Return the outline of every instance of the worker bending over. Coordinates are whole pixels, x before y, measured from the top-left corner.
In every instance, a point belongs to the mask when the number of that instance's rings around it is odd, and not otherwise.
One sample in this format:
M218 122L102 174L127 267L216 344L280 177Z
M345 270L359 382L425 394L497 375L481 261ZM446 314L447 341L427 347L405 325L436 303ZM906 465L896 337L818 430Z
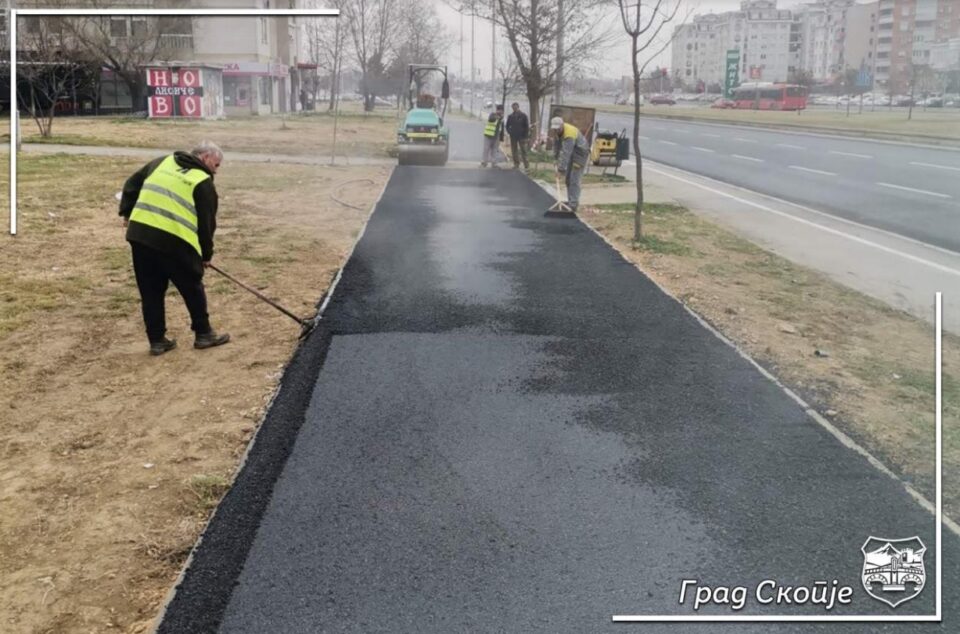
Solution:
M209 322L206 295L202 280L204 270L212 260L218 198L213 179L223 159L223 152L213 142L203 141L189 153L180 151L151 161L131 176L124 185L118 214L123 217L127 240L131 245L134 271L142 303L142 309L151 355L160 355L175 348L176 340L166 338L165 309L165 295L171 281L182 297L189 312L195 337L194 347L200 349L222 345L229 341L229 335L215 333Z
M551 129L556 135L554 146L557 173L564 175L568 198L567 205L576 212L579 202L581 187L582 174L589 157L589 147L585 138L576 126L564 122L562 118L558 116L551 119Z

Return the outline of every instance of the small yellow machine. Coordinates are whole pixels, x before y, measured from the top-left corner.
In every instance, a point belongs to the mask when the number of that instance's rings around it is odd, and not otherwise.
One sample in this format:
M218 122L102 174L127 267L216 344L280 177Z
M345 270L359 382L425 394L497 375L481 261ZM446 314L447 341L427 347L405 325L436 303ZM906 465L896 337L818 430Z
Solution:
M619 134L605 130L598 130L591 148L591 161L594 166L603 167L606 173L606 168L613 167L615 173L625 159L629 157L629 142L626 136L626 129Z

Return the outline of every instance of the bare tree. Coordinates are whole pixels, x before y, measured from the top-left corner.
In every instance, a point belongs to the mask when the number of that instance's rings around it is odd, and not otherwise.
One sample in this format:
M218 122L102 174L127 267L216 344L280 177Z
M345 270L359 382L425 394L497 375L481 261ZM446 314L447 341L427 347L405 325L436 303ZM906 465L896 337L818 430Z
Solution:
M403 0L396 24L393 39L398 44L388 74L398 98L409 88L407 72L408 64L414 63L439 65L443 57L454 43L453 34L442 22L433 3L426 0ZM426 77L422 75L414 76L416 94L420 94L424 87L422 83Z
M348 29L344 25L342 19L334 19L314 18L307 23L306 30L307 44L311 61L329 77L329 95L328 110L333 110L337 99L339 88L338 80L343 69L345 46L348 36ZM329 0L328 4L329 8L344 10L347 0ZM316 103L319 84L315 83L313 87L313 98Z
M501 97L500 104L505 107L507 96L516 88L523 83L516 60L513 56L507 56L507 58L499 63L497 67L497 74L501 83Z
M36 123L42 137L49 138L52 134L53 121L59 104L71 98L75 105L77 93L88 93L100 68L76 47L69 18L31 16L22 21L22 27L18 32L18 49L22 51L17 67L9 80L24 84L25 88L18 91L18 107L27 110Z
M661 37L661 32L676 16L683 0L636 0L632 3L628 0L617 0L624 29L631 40L631 58L633 77L634 109L632 143L636 158L636 189L637 193L634 220L634 241L640 241L642 237L642 215L644 199L643 190L643 168L642 157L639 147L640 87L643 73L649 63L667 48L675 35L676 31L669 37ZM641 54L646 58L641 61Z
M606 0L585 0L561 2L554 0L493 0L497 5L496 18L509 44L527 92L532 130L538 133L540 126L539 116L541 100L555 90L559 68L563 68L566 73L573 75L585 64L597 56L610 41L612 31L599 9ZM557 59L558 41L562 38L562 59Z
M91 16L66 22L77 45L89 58L101 60L103 65L113 71L127 86L131 99L131 106L134 111L145 108L146 98L146 81L142 67L159 58L175 55L177 47L181 44L178 40L192 35L192 22L190 16L168 16L162 17L140 16ZM96 6L113 6L109 0L101 0L90 3ZM173 0L170 8L186 6L184 0Z
M365 111L373 111L376 93L382 92L389 60L392 29L398 8L395 0L346 0L341 15L346 21L354 47L356 58L361 74L361 91L363 95Z

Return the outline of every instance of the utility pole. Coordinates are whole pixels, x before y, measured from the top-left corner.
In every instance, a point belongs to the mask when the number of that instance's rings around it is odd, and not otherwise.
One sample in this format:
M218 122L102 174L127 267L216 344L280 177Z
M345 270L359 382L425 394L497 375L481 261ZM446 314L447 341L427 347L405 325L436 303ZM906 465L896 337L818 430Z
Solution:
M459 107L461 114L463 111L464 82L463 69L464 45L463 18L462 7L461 5L459 15L460 38L459 71L460 94Z
M556 56L557 60L556 87L555 91L556 95L556 103L563 104L563 87L564 79L563 70L564 48L564 29L565 25L564 12L564 0L558 0L557 15L558 21L557 52Z
M476 77L475 72L475 19L476 15L475 11L472 11L471 18L471 60L470 64L471 76L471 88L470 111L472 116L474 113L475 81Z
M491 0L492 9L491 26L491 92L493 96L493 101L496 102L496 0Z

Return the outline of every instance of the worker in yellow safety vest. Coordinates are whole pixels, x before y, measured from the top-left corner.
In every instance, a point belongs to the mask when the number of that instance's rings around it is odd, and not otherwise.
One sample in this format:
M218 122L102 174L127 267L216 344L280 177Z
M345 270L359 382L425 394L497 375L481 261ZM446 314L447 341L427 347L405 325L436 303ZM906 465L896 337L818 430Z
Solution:
M504 140L503 117L503 105L497 105L496 110L489 114L487 121L484 128L484 138L483 155L481 167L486 167L489 162L495 169L499 160L499 143Z
M577 211L581 189L582 174L589 157L589 146L584 136L576 126L565 122L560 116L556 116L551 119L551 130L556 136L554 143L555 156L557 161L556 168L558 173L565 176L568 199L567 204L573 211Z
M201 349L222 345L229 341L229 334L217 334L211 327L207 311L207 301L202 279L204 270L212 260L218 198L213 179L223 159L223 152L212 142L202 141L189 153L180 151L151 161L126 180L122 192L119 211L126 229L126 238L132 249L133 266L142 304L142 312L152 355L157 356L176 348L176 340L166 338L165 295L171 281L184 300L191 319L191 327L195 334L194 348Z

